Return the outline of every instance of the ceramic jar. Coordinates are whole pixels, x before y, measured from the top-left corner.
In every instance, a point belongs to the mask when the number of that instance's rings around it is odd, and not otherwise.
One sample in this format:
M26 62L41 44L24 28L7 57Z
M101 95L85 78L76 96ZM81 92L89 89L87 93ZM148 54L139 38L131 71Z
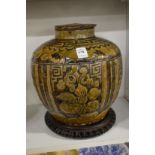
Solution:
M70 24L68 25L60 25L55 27L55 39L53 39L40 46L33 54L32 61L32 74L34 85L40 99L49 112L56 120L65 124L76 126L81 126L85 125L92 124L101 120L105 117L112 104L115 100L118 94L120 87L122 75L122 60L120 51L118 47L112 42L102 38L96 37L94 33L95 24ZM79 48L81 48L81 53L78 53Z

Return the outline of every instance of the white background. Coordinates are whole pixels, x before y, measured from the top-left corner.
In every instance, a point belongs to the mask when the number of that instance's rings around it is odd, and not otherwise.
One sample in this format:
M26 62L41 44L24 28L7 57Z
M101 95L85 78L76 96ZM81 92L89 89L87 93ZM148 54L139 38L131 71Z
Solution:
M26 20L25 16L26 8L25 0L12 0L8 1L1 1L0 10L1 28L0 26L1 50L1 59L0 63L1 71L0 81L1 91L1 106L0 115L1 129L0 135L1 145L1 154L10 154L17 155L26 154L26 142L25 138L26 130L26 121L25 117L26 111ZM155 102L154 99L154 81L155 77L154 70L155 63L154 58L155 57L153 45L154 45L155 28L154 17L155 11L154 7L155 5L153 0L142 0L140 1L130 0L130 23L130 29L129 27L130 37L129 41L130 43L130 102L130 155L150 155L154 154L154 140L155 136L154 117Z
M123 4L121 0L96 0L98 1L92 0L40 0L27 0L27 36L32 36L53 35L54 33L54 27L55 25L71 23L91 23L98 24L96 31L98 32L118 30L122 30L126 29L126 6L125 1Z
M66 1L62 0L30 0L27 4L27 33L26 55L27 88L27 153L33 153L51 151L59 150L64 149L69 149L78 148L82 146L86 148L86 144L90 146L100 145L115 143L122 143L128 141L128 105L122 97L128 97L128 62L128 51L127 20L127 3L123 2L120 0L105 0L107 1L99 0L97 2L93 0L77 0L79 1L71 0ZM117 44L120 49L122 54L123 64L123 77L120 91L118 96L122 98L114 103L115 108L119 110L116 111L117 119L116 124L111 131L106 134L99 137L100 138L93 139L93 144L91 139L87 141L79 141L75 140L63 139L59 136L56 135L47 129L43 120L44 116L45 109L37 104L41 104L32 82L31 71L31 59L33 51L41 44L45 42L50 39L54 39L54 29L55 25L61 24L72 23L76 22L81 23L93 23L98 25L95 28L96 36L108 39L112 41ZM119 107L120 103L122 103L122 106ZM123 104L125 106L123 109Z

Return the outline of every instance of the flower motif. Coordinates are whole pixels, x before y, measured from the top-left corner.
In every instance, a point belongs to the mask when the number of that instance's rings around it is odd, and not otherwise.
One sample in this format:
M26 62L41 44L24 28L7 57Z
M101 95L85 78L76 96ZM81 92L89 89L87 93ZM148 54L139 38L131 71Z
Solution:
M87 95L87 88L80 84L78 84L78 86L75 91L75 94L80 97L88 96Z
M79 78L80 76L78 72L76 72L72 75L74 75L76 79L76 82L79 82Z
M66 84L66 86L70 87L72 84L76 83L76 77L74 75L70 74L69 74L65 76L64 80Z
M87 81L87 86L90 87L93 85L93 79L92 78L88 78Z
M60 109L63 111L69 114L82 114L95 112L98 108L99 106L99 102L97 99L101 92L98 88L99 86L99 80L95 79L95 82L93 78L90 78L90 76L86 67L81 67L78 73L76 65L73 65L69 72L65 75L64 80L59 80L57 85L57 89L62 92L57 96L57 98L60 102L61 100ZM64 90L66 89L65 93L61 91L65 91ZM80 75L79 73L80 71Z
M66 86L65 87L65 82L63 80L59 80L57 85L57 89L61 91L63 91L64 90Z
M69 90L69 91L73 93L75 90L75 85L71 84Z
M80 105L76 103L74 103L62 102L60 105L60 109L64 112L70 114L74 114L79 113L80 108L81 110L81 105Z
M93 112L99 107L99 103L98 100L93 100L95 101L91 101L87 103L86 112L91 113L89 112Z
M78 72L77 71L77 65L73 65L72 68L72 73Z
M87 88L83 86L80 84L79 83L77 89L76 87L75 93L78 97L77 103L78 102L80 104L84 105L88 100L87 93Z
M91 88L88 94L89 101L90 100L96 100L99 95L100 95L100 90L97 88Z
M87 83L88 77L87 79L87 74L85 75L80 77L79 80L82 85L86 85Z
M79 72L84 75L86 75L88 71L86 67L81 67L80 71Z
M57 96L55 97L59 100L65 102L71 103L75 103L77 98L76 97L74 94L67 92L63 92L61 93Z
M94 87L99 87L99 81L97 80L95 81L94 82Z
M89 74L82 74L79 79L79 82L83 85L87 85L89 87L93 86L93 80L94 79L90 78Z

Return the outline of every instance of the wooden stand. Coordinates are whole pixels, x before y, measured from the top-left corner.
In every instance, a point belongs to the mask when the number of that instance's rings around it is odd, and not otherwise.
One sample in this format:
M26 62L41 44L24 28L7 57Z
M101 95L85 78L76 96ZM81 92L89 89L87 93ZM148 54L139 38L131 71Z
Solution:
M116 117L115 113L113 109L110 109L107 115L104 119L99 122L90 125L82 126L70 126L57 121L57 120L53 118L51 114L48 112L46 112L45 116L45 120L46 124L51 130L60 135L66 137L74 138L78 139L82 139L86 138L95 137L100 135L106 132L114 125L116 118Z

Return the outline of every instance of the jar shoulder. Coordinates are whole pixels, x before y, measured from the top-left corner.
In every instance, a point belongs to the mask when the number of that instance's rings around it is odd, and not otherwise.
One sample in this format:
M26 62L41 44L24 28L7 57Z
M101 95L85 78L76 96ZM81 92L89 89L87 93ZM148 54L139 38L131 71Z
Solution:
M61 63L66 61L66 59L76 61L79 59L76 52L76 48L83 47L85 47L87 51L88 55L88 60L91 59L109 59L117 57L121 55L120 51L117 45L110 41L102 38L94 37L90 37L92 38L82 39L75 39L77 40L71 39L54 39L47 42L43 44L37 49L34 52L32 58L33 62L48 62Z

